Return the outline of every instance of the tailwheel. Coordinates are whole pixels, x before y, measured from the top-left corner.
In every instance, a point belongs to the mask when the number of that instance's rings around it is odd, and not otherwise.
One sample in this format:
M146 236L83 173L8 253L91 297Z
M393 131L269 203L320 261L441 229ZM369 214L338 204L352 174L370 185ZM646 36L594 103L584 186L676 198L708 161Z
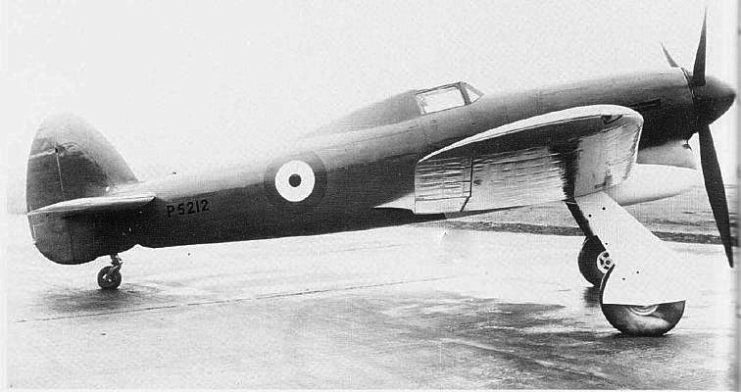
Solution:
M117 289L121 285L122 277L120 271L122 263L121 258L117 255L111 255L111 261L112 265L104 267L99 272L97 276L97 281L99 285L102 289L111 290Z
M683 315L685 307L685 301L681 301L675 302L643 306L612 304L604 304L601 299L600 303L603 313L611 325L626 335L639 336L657 336L662 335L675 327ZM602 291L609 279L609 274L607 274L603 282Z
M589 236L584 241L578 259L579 270L584 278L595 287L600 287L603 278L607 272L614 264L609 252L604 247L598 237L594 236Z

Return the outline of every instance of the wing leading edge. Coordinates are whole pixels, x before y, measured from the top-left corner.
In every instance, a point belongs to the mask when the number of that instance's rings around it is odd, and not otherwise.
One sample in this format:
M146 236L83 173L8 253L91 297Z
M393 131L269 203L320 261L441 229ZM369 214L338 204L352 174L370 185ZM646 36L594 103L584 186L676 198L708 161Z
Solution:
M599 105L574 108L533 117L486 131L460 141L426 156L418 162L415 171L414 211L418 214L467 212L509 208L562 200L594 193L618 184L628 177L636 159L643 119L640 114L628 108L610 105Z

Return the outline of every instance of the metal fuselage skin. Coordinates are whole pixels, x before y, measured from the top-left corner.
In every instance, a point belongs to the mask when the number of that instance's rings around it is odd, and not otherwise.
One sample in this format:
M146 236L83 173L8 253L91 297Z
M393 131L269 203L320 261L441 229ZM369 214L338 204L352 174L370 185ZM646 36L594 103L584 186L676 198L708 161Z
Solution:
M697 121L693 109L693 99L684 71L675 68L662 71L635 73L525 91L489 94L468 105L425 115L397 123L365 129L314 135L299 140L290 148L236 167L191 175L174 175L117 189L112 193L153 192L158 197L143 210L126 218L137 243L149 247L160 247L345 231L441 218L441 215L415 216L412 211L381 208L377 207L414 192L414 172L417 161L426 155L462 139L508 123L546 113L574 107L601 104L622 105L638 111L644 118L644 126L639 148L638 163L694 168L693 154L684 147ZM309 203L287 203L269 189L274 175L270 167L295 159L312 160L322 167L324 175L316 185L321 194Z

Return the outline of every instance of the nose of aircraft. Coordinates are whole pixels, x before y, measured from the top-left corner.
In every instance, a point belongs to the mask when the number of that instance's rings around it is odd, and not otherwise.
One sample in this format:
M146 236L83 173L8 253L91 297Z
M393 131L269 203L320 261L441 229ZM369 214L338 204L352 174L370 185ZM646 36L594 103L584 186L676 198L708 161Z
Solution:
M705 125L713 122L727 111L733 103L736 96L736 92L732 87L716 78L711 76L707 76L705 85L694 87L695 101L695 106L700 122Z

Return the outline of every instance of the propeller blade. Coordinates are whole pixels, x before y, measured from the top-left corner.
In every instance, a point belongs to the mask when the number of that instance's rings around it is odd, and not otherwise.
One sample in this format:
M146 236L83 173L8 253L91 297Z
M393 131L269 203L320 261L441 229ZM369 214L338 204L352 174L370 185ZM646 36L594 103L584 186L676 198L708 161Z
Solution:
M672 57L662 42L661 45L663 52L670 67L675 68L679 68L679 66Z
M711 207L730 266L733 267L733 262L732 241L730 227L730 221L725 190L711 132L708 125L704 125L698 132L700 148L701 164L703 171L705 185Z
M695 62L693 70L692 81L693 86L701 86L705 85L705 73L706 51L706 30L707 12L706 8L705 13L703 21L702 29L699 43L695 58Z

